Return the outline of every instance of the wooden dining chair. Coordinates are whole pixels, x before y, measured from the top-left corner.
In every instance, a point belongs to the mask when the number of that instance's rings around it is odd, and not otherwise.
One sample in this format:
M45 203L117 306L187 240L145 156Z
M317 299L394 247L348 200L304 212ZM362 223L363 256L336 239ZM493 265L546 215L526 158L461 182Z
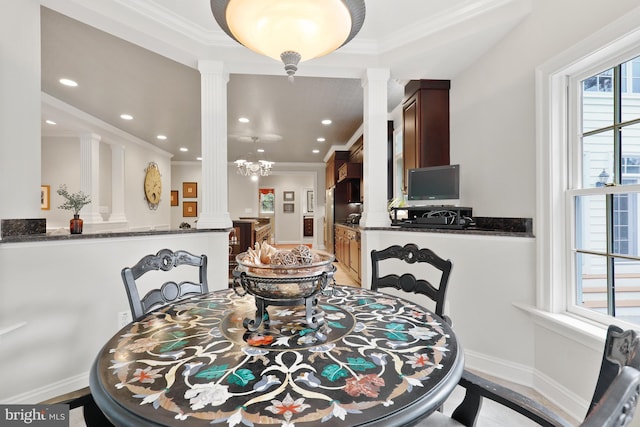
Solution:
M154 255L147 255L132 267L126 267L122 269L121 276L125 286L133 319L138 320L143 317L146 313L159 306L190 296L203 294L208 292L207 271L207 255L194 255L184 250L172 251L168 249L163 249ZM140 298L136 281L143 275L151 271L168 271L181 266L191 266L199 268L198 282L186 280L179 282L171 280L165 282L158 288L153 289L147 292L144 297Z
M372 267L371 274L371 290L377 290L384 288L392 288L408 292L425 295L436 303L435 313L451 324L451 319L444 314L447 287L452 267L452 261L441 258L431 250L426 248L419 248L414 244L410 243L403 246L394 245L382 250L371 250ZM436 286L424 278L417 278L414 274L408 273L398 274L394 273L380 277L380 262L389 259L402 260L408 264L425 263L440 271L440 278Z
M580 427L601 427L626 426L632 419L640 392L640 339L634 330L623 331L620 327L612 325L608 328L601 366L593 396L585 418ZM440 412L433 413L416 426L475 426L483 399L489 399L524 416L542 426L553 427L575 425L540 403L513 390L465 370L459 384L467 390L461 404L457 406L450 417Z

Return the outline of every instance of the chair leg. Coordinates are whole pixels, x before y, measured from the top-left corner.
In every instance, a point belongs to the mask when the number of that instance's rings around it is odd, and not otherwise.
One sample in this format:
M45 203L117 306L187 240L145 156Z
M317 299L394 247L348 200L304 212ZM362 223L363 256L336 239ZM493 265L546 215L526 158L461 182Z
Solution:
M83 414L85 421L86 427L109 427L114 425L108 420L104 414L98 407L92 398L91 401L83 406Z
M475 426L482 402L482 396L475 393L470 393L468 389L462 402L456 407L451 416L451 418L459 422L463 425L469 427L473 427Z

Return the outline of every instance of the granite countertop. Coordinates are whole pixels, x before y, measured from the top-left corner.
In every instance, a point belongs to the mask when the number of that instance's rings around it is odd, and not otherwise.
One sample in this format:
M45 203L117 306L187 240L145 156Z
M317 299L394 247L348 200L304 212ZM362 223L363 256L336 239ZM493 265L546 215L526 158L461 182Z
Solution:
M151 236L160 235L183 234L218 231L229 232L232 228L218 229L182 229L158 231L116 232L89 233L77 234L35 234L25 235L5 236L0 240L0 244L5 243L29 242L50 241L79 240L105 238L115 238L137 236Z

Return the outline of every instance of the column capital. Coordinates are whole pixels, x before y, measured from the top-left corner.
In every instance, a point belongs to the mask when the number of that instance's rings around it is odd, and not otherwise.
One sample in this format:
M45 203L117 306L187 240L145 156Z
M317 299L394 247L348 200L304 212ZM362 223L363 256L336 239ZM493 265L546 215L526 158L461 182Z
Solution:
M390 69L386 68L367 68L364 73L362 79L362 85L365 86L368 82L373 81L385 81L389 80L390 76Z
M198 60L198 70L200 71L201 75L206 74L211 74L222 75L228 82L229 75L225 68L224 62L220 61L206 60Z

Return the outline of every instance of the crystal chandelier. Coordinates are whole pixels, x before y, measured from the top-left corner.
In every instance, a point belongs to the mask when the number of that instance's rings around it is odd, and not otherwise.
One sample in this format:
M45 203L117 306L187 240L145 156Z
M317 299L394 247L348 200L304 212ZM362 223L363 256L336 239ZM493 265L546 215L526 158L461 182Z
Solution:
M362 27L366 13L364 0L210 0L211 9L215 19L225 33L244 46L258 53L284 62L286 72L292 82L299 62L322 56L332 52L352 40Z
M274 162L267 161L263 160L259 160L257 163L249 161L243 159L239 159L234 162L236 164L238 173L245 176L268 176L271 172L272 167Z

